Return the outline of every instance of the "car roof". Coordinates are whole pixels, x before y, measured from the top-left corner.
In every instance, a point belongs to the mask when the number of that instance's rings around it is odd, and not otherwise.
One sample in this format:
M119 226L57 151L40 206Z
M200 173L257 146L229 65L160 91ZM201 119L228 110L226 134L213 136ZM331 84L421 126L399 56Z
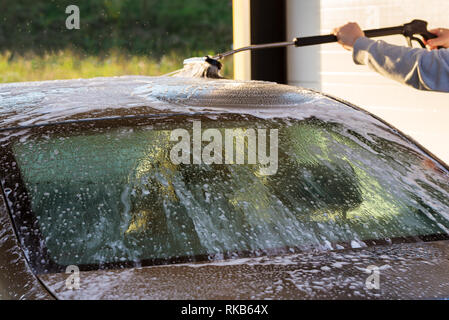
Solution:
M36 124L53 123L59 121L66 121L100 117L105 115L112 116L117 116L129 114L128 110L152 105L148 101L132 93L134 89L142 85L152 77L134 76L84 79L62 80L0 84L0 127L4 128ZM140 110L155 113L161 112L156 109L148 110Z
M348 121L345 113L358 113L367 124L375 119L371 114L344 101L307 89L262 81L240 81L224 79L192 78L178 77L121 76L84 79L59 80L0 84L0 129L41 124L49 124L66 121L94 119L106 117L120 117L144 115L189 113L193 114L211 111L254 115L264 117L290 117L294 112L294 117L322 117L329 113L332 107L336 116L332 120Z
M295 109L295 113L300 106L304 112L304 106L311 104L344 107L348 106L334 99L311 90L264 81L240 81L220 79L174 77L121 76L119 77L104 77L85 79L59 80L0 84L0 129L57 123L61 122L105 118L165 114L220 112L256 115L257 110L264 110L264 117L268 116L285 117L290 115L284 111ZM328 110L314 108L307 116L324 115ZM280 107L283 111L279 112Z
M245 81L222 79L196 78L161 76L157 77L141 76L120 76L85 79L59 80L0 84L0 132L23 128L53 124L110 119L149 117L157 116L170 117L182 114L196 115L201 114L228 114L249 115L264 119L283 118L300 120L313 117L324 121L343 124L347 129L355 131L367 137L372 134L386 138L428 155L448 170L448 166L415 141L381 119L366 111L343 100L308 89L263 81Z

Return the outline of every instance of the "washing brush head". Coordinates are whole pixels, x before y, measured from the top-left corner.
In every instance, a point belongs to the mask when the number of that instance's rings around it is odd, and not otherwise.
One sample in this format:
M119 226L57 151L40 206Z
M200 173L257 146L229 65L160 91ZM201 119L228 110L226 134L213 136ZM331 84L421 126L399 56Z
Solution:
M183 77L206 78L213 78L218 79L223 78L219 73L222 67L222 65L219 61L208 56L203 57L195 57L187 59L183 61L184 66L182 70L174 75L176 77Z

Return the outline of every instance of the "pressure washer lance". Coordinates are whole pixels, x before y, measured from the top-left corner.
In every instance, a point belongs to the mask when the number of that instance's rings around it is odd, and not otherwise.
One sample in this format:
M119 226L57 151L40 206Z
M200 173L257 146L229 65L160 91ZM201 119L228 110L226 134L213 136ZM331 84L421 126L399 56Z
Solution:
M339 41L335 35L320 35L318 36L312 36L299 38L295 38L291 41L272 43L251 45L226 52L212 57L206 56L203 61L207 62L211 65L217 67L220 71L221 65L220 60L226 57L242 51L263 49L292 46L299 47L322 44L335 42ZM421 38L416 37L417 34L425 40L437 37L427 30L427 22L422 20L415 20L400 26L366 30L364 32L366 37L372 38L393 35L403 35L407 40L408 45L412 48L412 41L417 41L424 49L425 45Z

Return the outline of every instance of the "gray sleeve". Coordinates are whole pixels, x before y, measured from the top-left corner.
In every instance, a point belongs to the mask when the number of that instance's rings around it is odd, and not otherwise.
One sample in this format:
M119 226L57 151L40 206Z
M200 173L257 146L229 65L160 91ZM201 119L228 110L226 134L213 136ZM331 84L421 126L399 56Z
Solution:
M375 71L394 80L421 90L429 90L445 92L449 92L449 49L442 49L429 51L421 48L412 48L394 45L389 44L383 41L376 41L365 37L361 37L354 43L353 58L355 63L367 65Z

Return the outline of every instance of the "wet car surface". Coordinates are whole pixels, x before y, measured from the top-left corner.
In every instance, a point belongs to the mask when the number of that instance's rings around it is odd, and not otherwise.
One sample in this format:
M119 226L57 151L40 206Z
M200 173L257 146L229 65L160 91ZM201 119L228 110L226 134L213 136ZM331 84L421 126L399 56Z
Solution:
M2 189L6 204L2 211L2 269L8 271L2 281L3 297L15 298L111 299L200 299L439 298L449 297L448 254L449 192L447 167L423 148L384 122L353 106L308 90L265 82L175 78L119 77L1 85L0 90L0 127ZM170 132L180 128L190 132L195 122L201 123L202 129L233 130L279 130L279 161L276 174L261 176L259 164L174 165L170 160ZM66 268L69 264L80 267L81 289L66 289ZM378 268L381 278L380 289L368 289L365 282L372 266ZM27 285L25 290L17 288L18 278Z
M65 288L66 274L45 274L40 277L62 299L247 299L422 299L446 297L449 288L449 277L446 272L449 266L447 243L435 242L435 243L395 245L387 247L352 250L348 249L337 252L312 252L295 255L241 259L218 263L181 264L177 265L136 268L125 270L107 270L82 272L83 285L80 290L72 291ZM371 274L367 266L375 265L380 268L381 282L379 290L365 288L365 280Z

